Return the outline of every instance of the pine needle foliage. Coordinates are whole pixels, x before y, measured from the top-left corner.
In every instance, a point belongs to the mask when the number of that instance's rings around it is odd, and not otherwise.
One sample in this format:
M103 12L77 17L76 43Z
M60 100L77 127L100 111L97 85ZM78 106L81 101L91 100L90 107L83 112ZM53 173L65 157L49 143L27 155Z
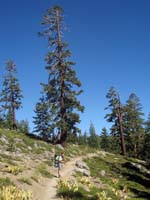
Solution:
M35 125L34 130L34 132L38 132L40 136L44 139L49 139L50 137L49 129L50 123L49 125L50 118L48 109L48 105L46 101L45 102L45 98L43 95L39 100L39 101L36 105L35 111L36 115L34 118L33 116L34 120L35 121L33 121Z
M43 92L46 96L46 100L48 103L50 114L50 130L49 128L50 133L56 135L57 139L57 142L63 143L66 139L69 134L75 133L79 131L76 124L80 122L79 112L83 112L84 108L80 103L80 102L76 97L81 94L83 90L79 89L82 83L78 79L75 71L73 68L74 62L70 61L71 52L68 48L68 44L63 41L63 34L65 29L64 22L64 17L63 13L64 13L63 9L59 6L55 6L47 10L46 14L44 15L42 25L44 30L40 35L47 38L49 51L46 56L45 60L47 64L45 68L48 72L48 83L40 83L43 87Z
M4 77L3 86L3 88L0 94L0 101L2 104L2 111L6 113L6 119L8 122L9 128L17 129L16 120L16 110L20 109L22 105L21 99L23 98L22 91L21 91L19 82L17 78L16 79L16 74L17 72L15 63L11 60L7 60L5 68L7 73Z
M140 102L140 100L135 93L131 93L126 103L125 109L125 113L124 118L125 124L124 122L125 128L126 136L128 153L132 156L139 157L142 152L142 146L144 138L144 126L143 128L144 122L143 117L144 113L142 111L142 106Z
M109 105L104 109L109 109L110 111L110 113L108 114L106 114L105 119L106 117L107 121L112 123L111 132L111 133L114 138L114 149L115 147L117 152L119 148L117 147L121 146L121 151L122 155L125 155L126 153L125 141L124 141L123 118L124 107L121 102L119 93L117 91L114 87L111 87L108 92L106 96L107 100L108 98Z

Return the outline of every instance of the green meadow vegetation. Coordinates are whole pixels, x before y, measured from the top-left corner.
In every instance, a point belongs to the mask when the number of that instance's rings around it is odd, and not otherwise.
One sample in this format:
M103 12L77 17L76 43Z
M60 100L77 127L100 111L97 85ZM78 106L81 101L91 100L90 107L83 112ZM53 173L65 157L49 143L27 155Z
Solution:
M70 143L68 143L64 150L66 162L76 157L84 156L84 162L88 165L90 172L90 177L86 177L81 173L77 171L74 175L74 180L63 180L59 181L57 188L58 195L65 199L88 200L110 200L108 199L117 200L122 200L127 199L132 200L136 199L141 200L150 199L150 175L149 166L147 162L138 159L111 153L103 151L99 149L91 147L87 145L81 145ZM0 132L0 141L4 141L0 145L0 150L3 150L3 154L0 152L0 163L1 167L0 172L1 176L0 181L0 185L1 197L7 191L8 195L13 189L9 187L15 186L14 190L20 195L23 191L19 190L18 186L23 183L32 187L33 183L40 183L41 177L50 179L54 178L48 169L53 166L53 159L54 153L58 154L62 152L62 149L58 146L53 146L52 144L32 138L24 134L9 130L1 129ZM95 153L95 156L86 158L87 153ZM31 170L32 168L32 173L28 177L24 175ZM8 142L10 147L12 144L14 148L8 148ZM28 165L23 165L28 159ZM32 200L32 196L27 193L30 197ZM47 151L48 156L45 157ZM35 149L40 149L40 151Z
M144 161L141 165L141 161L136 159L125 157L115 154L106 153L104 154L99 153L97 156L90 158L84 160L90 168L91 176L89 177L84 176L80 173L76 173L75 177L75 181L71 182L67 181L60 181L58 184L58 195L63 197L65 199L71 199L78 200L76 199L97 200L132 200L136 199L141 200L150 199L150 176L149 165L148 167Z

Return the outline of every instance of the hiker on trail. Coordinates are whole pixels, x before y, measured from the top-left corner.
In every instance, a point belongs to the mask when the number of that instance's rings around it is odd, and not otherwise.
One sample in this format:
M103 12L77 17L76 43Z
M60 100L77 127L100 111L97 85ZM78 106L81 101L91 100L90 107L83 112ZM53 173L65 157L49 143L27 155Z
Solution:
M55 155L55 163L54 163L56 168L58 168L58 177L61 177L60 172L60 171L62 167L62 163L64 163L64 154L62 151L61 155Z

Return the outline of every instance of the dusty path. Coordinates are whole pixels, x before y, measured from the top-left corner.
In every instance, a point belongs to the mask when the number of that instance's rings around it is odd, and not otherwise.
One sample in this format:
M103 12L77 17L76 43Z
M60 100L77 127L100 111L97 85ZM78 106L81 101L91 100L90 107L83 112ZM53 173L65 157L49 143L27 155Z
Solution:
M57 194L57 183L59 179L60 178L55 177L47 181L45 185L46 185L44 190L43 192L39 191L40 192L38 198L37 196L36 200L60 200L60 198L58 198L56 194ZM61 178L70 179L73 174L73 171L74 173L76 167L75 165L76 161L82 160L83 158L88 157L92 157L96 155L95 153L91 153L86 156L80 156L73 159L64 164L63 169L61 171ZM53 167L52 171L54 175L57 175L57 169L54 169Z

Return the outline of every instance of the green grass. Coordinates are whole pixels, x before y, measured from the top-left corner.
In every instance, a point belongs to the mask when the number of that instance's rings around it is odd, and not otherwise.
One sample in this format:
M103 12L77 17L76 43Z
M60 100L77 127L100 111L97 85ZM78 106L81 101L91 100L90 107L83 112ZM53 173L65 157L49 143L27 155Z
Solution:
M112 200L150 200L150 180L145 173L139 172L141 171L131 166L130 162L138 163L138 160L128 158L108 153L102 154L104 153L99 153L98 156L92 157L84 160L90 168L91 176L93 180L97 180L98 185L96 187L94 181L91 185L87 191L86 184L79 185L82 175L79 171L74 176L78 184L78 189L76 192L72 187L64 186L58 187L58 195L64 197L64 199L84 200L109 200L109 198ZM101 170L105 170L105 175L100 174ZM139 165L141 162L139 160Z
M39 177L36 173L36 171L31 177L31 179L38 183L39 181Z
M11 159L13 158L12 157L8 155L4 154L0 154L0 162L1 162L11 165L15 165L15 161ZM18 160L16 157L15 160Z
M25 183L29 185L32 185L31 179L30 179L26 177L23 177L17 180L23 183Z
M48 178L52 178L52 174L47 170L49 170L47 165L43 163L42 163L39 165L38 166L36 169L36 174L39 174L44 177Z
M38 140L31 138L28 136L24 134L20 133L16 131L4 129L0 129L0 137L4 137L3 136L7 139L8 143L7 147L7 151L16 152L14 151L18 150L23 153L41 154L47 151L51 152L53 147L54 146L50 144L43 141ZM5 142L0 141L0 145L2 146L5 145Z
M108 198L110 197L114 200L124 200L117 196L116 193L124 190L128 195L128 199L131 200L137 199L141 200L150 199L150 187L148 187L150 184L150 177L147 177L146 171L141 172L130 164L132 162L141 164L143 167L147 167L145 163L133 158L123 157L119 155L115 155L110 153L102 152L96 157L85 159L85 161L88 165L90 169L93 179L98 180L103 185L99 188L94 186L89 189L87 192L84 187L79 187L78 191L68 191L62 188L58 193L63 196L68 196L68 198L77 199L93 200L98 198L96 193L100 193L101 196L106 194ZM19 152L31 156L31 158L36 158L37 154L41 154L40 159L44 158L44 161L35 169L35 173L31 178L33 180L38 182L40 176L47 177L51 178L52 176L49 171L49 167L53 165L53 160L46 158L48 160L45 160L46 156L45 152L51 153L55 148L55 153L59 154L63 151L65 155L65 161L66 161L78 156L85 155L88 153L93 153L97 151L96 149L87 146L79 145L68 143L66 148L63 150L56 146L56 148L52 145L42 141L31 138L24 134L4 129L0 129L0 137L4 137L8 142L7 149L10 153L18 151ZM23 158L12 158L11 154L6 155L5 153L0 155L0 162L4 163L7 165L16 166L18 161L23 161ZM8 178L4 179L1 178L0 185L11 184L11 182ZM23 178L19 181L29 184L30 180ZM4 145L6 149L6 142L1 141L0 142L1 149ZM101 170L105 170L105 176L101 175ZM77 179L82 174L78 173L75 175ZM117 180L117 182L113 181Z
M0 181L0 188L2 188L4 186L14 185L14 184L9 177L2 178L1 176Z
M15 165L11 165L6 168L6 172L10 173L14 175L18 175L19 173L23 172L24 168L25 167Z
M85 160L88 165L89 166L91 171L91 175L100 179L106 186L104 190L106 193L110 195L111 198L115 200L115 197L113 197L112 192L109 194L109 189L111 192L110 188L113 188L117 190L123 190L126 186L127 193L129 194L129 198L127 199L138 199L136 198L143 199L150 199L150 187L146 187L150 184L150 180L147 178L141 173L139 171L132 168L128 164L128 159L125 158L120 156L110 154L105 156L105 158L97 157ZM105 176L101 176L100 172L101 170L105 170ZM114 183L115 178L117 181L117 183Z
M81 187L77 190L79 191L68 190L63 188L59 188L57 192L58 196L63 197L64 199L79 200L97 200L97 199L95 195L94 196L90 194L90 193L86 191Z
M44 161L45 164L50 167L51 165L52 167L54 162L53 159L49 160Z

